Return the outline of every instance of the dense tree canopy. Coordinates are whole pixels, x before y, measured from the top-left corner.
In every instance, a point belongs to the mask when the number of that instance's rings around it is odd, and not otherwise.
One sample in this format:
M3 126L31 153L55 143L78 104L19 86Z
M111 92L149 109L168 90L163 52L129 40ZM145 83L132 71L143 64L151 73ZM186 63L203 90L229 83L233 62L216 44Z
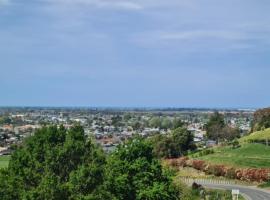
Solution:
M13 121L7 116L1 116L0 119L0 125L7 124L9 124Z
M29 138L18 147L13 154L8 168L0 171L0 196L2 200L25 199L33 199L37 200L50 199L60 200L65 199L76 199L101 200L105 199L124 200L174 200L179 199L179 191L173 184L170 176L166 174L158 160L153 155L153 150L151 145L146 141L140 138L136 138L123 145L120 145L114 153L106 157L101 148L96 145L93 141L85 136L83 128L77 125L67 131L62 125L59 129L56 126L46 127L36 131L35 135Z
M113 194L115 199L124 200L166 200L170 200L179 199L179 193L173 185L171 180L162 169L162 167L158 160L154 157L152 152L153 150L151 145L146 141L140 138L136 138L125 144L120 146L117 150L108 160L108 167L106 173L106 187L111 194Z
M3 173L10 184L3 186L2 188L9 187L16 196L16 199L61 199L76 198L81 195L95 192L103 181L103 175L105 160L104 156L100 149L96 147L91 140L87 140L84 134L84 129L80 126L75 126L68 131L62 127L58 128L55 126L50 127L45 127L37 131L34 136L27 139L12 155L8 169L1 173L0 180L4 179ZM1 199L13 199L6 192L4 188L0 193L3 198ZM87 174L92 176L86 177ZM84 176L84 179L79 176ZM81 180L76 182L79 178Z
M215 112L210 118L207 124L206 123L207 138L210 139L217 141L221 141L226 140L230 141L236 138L240 137L240 132L238 128L233 128L227 125L224 120L224 116L221 114L217 112Z
M224 116L217 112L215 112L210 118L207 124L206 125L207 136L208 138L216 140L220 137L222 129L225 127Z
M183 155L189 150L193 150L195 147L193 142L194 138L194 135L189 131L186 128L180 127L174 130L173 130L171 134L166 135L162 135L160 134L154 137L152 140L154 147L154 152L158 157L175 158Z

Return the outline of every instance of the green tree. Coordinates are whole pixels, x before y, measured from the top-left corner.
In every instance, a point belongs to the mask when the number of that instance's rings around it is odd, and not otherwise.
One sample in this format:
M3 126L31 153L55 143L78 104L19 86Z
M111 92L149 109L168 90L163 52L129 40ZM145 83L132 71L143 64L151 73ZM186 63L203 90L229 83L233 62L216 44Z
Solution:
M210 117L210 119L206 125L207 136L208 138L219 142L220 141L231 141L236 138L239 138L240 136L240 132L239 128L233 128L226 124L225 123L224 118L225 117L217 112Z
M154 147L154 153L159 157L174 158L185 155L188 150L194 150L195 146L193 142L194 138L193 134L185 128L180 127L172 131L172 133L167 135L160 135L160 134L151 139L152 143Z
M63 199L85 197L95 192L103 183L103 175L105 164L105 157L101 149L96 146L90 139L86 138L82 126L76 125L69 130L66 130L62 125L59 129L55 126L47 127L37 130L34 136L27 139L21 146L16 149L11 158L9 166L7 170L8 181L4 182L3 188L9 188L19 192L14 192L14 194L18 194L18 197L13 199Z
M266 128L270 128L270 108L263 108L265 109L260 109L255 112L253 117L252 126L252 131L255 132L253 131L258 131L262 130Z
M215 112L210 118L205 127L206 127L206 133L208 138L211 139L215 140L217 141L220 137L222 135L222 131L225 126L224 116L221 114L217 112Z
M7 116L3 116L1 117L0 118L0 125L7 124L9 124L13 121Z
M21 199L34 200L58 200L66 199L75 200L79 199L84 200L102 200L106 199L119 200L157 199L172 200L179 199L179 191L174 185L170 176L164 172L160 163L153 155L153 148L149 142L141 138L136 138L121 146L107 159L101 148L96 145L93 141L85 136L83 127L76 125L67 131L63 126L57 128L56 126L44 127L36 131L35 135L29 138L17 147L11 158L8 169L0 170L0 194L1 200Z
M162 169L162 167L158 160L154 157L152 145L147 141L140 138L136 138L131 140L127 143L119 147L109 158L106 173L106 187L113 197L120 200L150 200L155 199L172 200L179 199L179 192L175 186L173 185L172 180Z
M161 126L161 119L158 117L152 117L149 122L149 126L155 128L160 128Z
M175 129L180 128L178 127L183 127L184 126L184 122L180 119L178 118L174 118L173 122L172 123L172 128Z
M173 125L171 120L169 118L165 117L163 118L162 119L161 124L161 128L167 130L167 129L171 129Z

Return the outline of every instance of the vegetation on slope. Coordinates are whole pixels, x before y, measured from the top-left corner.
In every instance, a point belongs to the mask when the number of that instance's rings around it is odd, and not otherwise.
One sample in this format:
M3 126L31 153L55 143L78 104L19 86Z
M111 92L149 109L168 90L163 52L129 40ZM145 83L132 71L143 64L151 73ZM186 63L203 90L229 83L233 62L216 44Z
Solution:
M255 112L254 115L253 123L252 128L252 132L258 131L268 128L270 128L270 108L263 108L265 109L260 109Z
M207 161L208 162L215 164L221 164L229 166L237 167L242 168L270 168L270 147L262 144L243 144L241 147L234 149L230 146L222 147L215 148L213 154L205 155L200 157L200 156L193 155L198 159Z
M238 140L241 142L264 142L268 140L270 140L270 128L260 131L257 131L247 136L243 137Z

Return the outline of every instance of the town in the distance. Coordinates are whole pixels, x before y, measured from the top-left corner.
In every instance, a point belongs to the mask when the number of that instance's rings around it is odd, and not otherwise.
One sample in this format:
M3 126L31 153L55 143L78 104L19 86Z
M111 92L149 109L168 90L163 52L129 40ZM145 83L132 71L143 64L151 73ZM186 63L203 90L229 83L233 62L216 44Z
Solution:
M252 119L255 109L224 109L168 108L157 109L147 108L65 108L19 107L2 107L0 110L0 155L6 155L11 153L12 149L12 145L20 143L25 138L34 134L35 130L45 125L63 125L66 129L77 123L81 124L84 128L86 134L93 136L99 144L101 144L105 151L111 151L116 146L136 134L140 135L144 137L152 136L156 134L169 134L179 123L183 123L194 136L194 143L207 147L216 145L217 141L213 140L214 138L207 138L206 133L206 125L210 117L216 112L222 114L226 123L230 127L232 131L236 131L235 138L246 135L250 132Z
M270 108L254 109L163 108L125 108L33 107L1 107L0 115L0 198L7 200L20 199L82 199L101 200L105 199L122 200L234 200L270 200Z

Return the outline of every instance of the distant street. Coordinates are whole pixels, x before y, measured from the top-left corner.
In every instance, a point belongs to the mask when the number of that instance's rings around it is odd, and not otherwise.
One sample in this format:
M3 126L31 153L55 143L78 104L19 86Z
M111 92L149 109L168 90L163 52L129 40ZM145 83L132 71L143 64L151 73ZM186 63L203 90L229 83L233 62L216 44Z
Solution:
M270 200L270 191L268 191L256 188L253 186L252 186L232 185L216 183L210 183L203 181L204 182L196 181L199 184L207 188L218 189L223 189L227 190L238 189L242 195L242 196L248 200Z

